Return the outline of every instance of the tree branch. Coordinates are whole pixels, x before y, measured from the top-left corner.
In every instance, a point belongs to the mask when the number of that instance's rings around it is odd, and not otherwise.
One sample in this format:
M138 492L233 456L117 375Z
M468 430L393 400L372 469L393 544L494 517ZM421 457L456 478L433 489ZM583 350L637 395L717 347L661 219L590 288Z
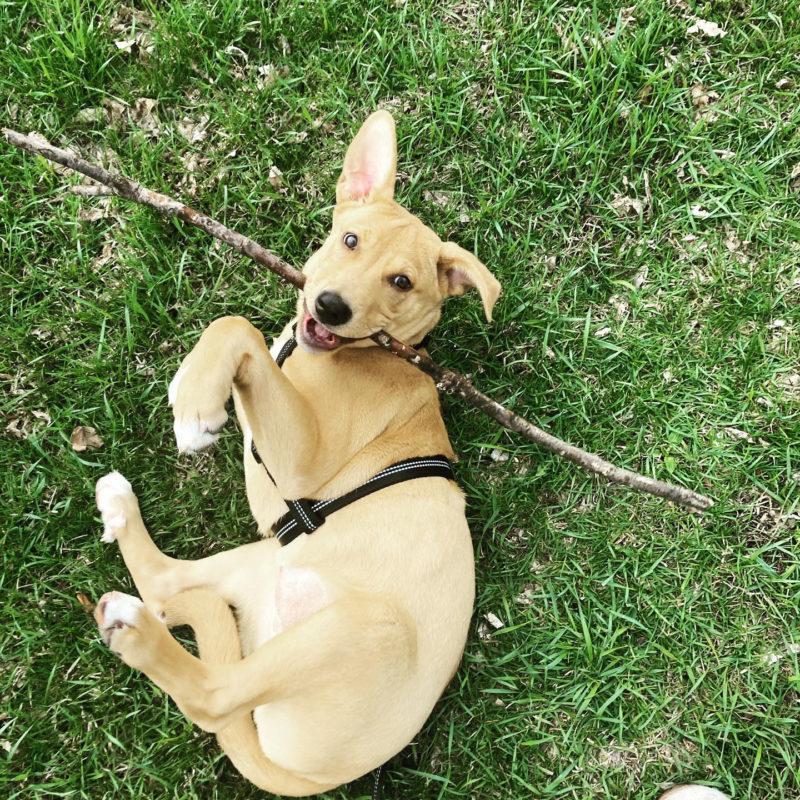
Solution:
M714 505L711 499L688 489L654 479L616 466L598 456L571 445L547 433L477 390L466 376L441 366L424 354L381 331L370 337L382 348L414 365L433 379L439 390L458 396L496 421L502 426L593 473L603 477L610 482L622 485L666 499L700 513ZM148 189L122 175L112 173L82 159L72 152L55 147L37 135L26 135L4 128L2 132L9 143L87 176L113 190L115 194L152 208L167 216L173 216L208 233L272 271L301 290L306 279L303 274L252 240L228 228L221 223L167 196Z

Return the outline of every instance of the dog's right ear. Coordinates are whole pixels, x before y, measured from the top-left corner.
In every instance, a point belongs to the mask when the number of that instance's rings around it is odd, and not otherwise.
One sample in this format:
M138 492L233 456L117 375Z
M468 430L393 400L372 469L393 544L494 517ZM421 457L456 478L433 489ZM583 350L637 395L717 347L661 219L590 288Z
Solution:
M336 191L337 203L352 201L363 202L380 199L393 200L396 175L397 149L394 119L387 111L377 111L370 115L364 123L348 149Z

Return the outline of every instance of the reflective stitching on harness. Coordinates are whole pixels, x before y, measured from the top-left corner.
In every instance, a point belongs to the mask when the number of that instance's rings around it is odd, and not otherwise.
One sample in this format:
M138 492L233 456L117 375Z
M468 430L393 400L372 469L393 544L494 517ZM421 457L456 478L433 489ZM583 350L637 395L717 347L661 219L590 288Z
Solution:
M294 501L290 501L290 504L295 511L302 519L306 525L311 531L316 530L317 526L314 525L306 513L302 506L300 502Z

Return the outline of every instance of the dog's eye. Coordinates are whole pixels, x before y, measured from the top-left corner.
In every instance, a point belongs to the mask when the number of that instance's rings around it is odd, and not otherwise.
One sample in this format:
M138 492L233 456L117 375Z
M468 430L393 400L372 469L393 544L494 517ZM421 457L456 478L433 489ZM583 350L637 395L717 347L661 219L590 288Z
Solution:
M391 284L402 291L409 291L412 287L411 280L407 276L402 274L391 276L390 280Z
M343 241L346 247L351 250L354 250L358 244L358 236L352 232L344 234Z

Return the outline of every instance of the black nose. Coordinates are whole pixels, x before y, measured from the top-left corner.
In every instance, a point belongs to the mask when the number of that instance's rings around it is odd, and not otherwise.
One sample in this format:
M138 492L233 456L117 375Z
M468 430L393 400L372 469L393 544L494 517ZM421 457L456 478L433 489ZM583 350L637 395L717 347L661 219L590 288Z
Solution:
M316 312L320 322L326 325L337 326L347 323L352 318L352 312L350 308L340 295L329 291L325 291L318 296L315 303Z

